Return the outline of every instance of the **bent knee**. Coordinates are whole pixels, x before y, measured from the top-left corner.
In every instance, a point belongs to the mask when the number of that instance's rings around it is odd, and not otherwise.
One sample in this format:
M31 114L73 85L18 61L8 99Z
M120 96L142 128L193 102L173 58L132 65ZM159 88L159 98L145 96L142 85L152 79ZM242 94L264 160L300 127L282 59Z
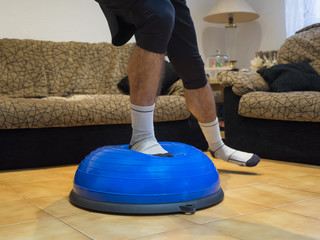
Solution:
M143 9L142 13L136 16L135 22L137 29L136 36L137 44L144 49L160 53L164 53L165 52L172 33L174 27L175 17L175 12L174 8L169 0L161 1L161 4L157 1L149 0L144 3Z
M147 1L147 9L145 14L145 19L143 28L144 28L151 32L156 32L164 34L171 35L174 26L175 12L174 8L170 1L166 0L167 1L161 1L161 3L158 3L158 1Z
M166 4L161 7L163 8L161 11L161 8L157 11L155 16L154 17L154 25L158 31L171 36L172 31L174 27L175 11L173 7L170 2L170 4Z

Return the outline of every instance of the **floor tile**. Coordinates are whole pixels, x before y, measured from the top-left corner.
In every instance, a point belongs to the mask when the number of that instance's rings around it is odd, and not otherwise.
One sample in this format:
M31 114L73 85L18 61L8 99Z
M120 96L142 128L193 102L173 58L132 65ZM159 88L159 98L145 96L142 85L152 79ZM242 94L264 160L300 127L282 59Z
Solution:
M220 169L218 170L221 182L220 184L223 190L225 190L253 184L260 183L264 182L270 176L264 176L263 174L257 173L252 173L244 171L233 171Z
M17 192L23 195L24 197L29 198L48 196L64 194L67 194L72 190L73 184L72 180L66 179L56 179L52 180L40 181L35 182L14 184L7 184L7 187L8 186Z
M65 166L50 168L50 171L53 173L55 173L61 176L62 177L74 177L76 171L78 167L78 164L74 165Z
M266 159L261 159L260 163L256 166L252 168L243 167L224 161L220 159L216 159L211 156L210 152L205 152L206 155L212 160L216 167L221 168L219 167L225 168L223 167L230 168L228 167L235 169L244 169L253 170L259 168L271 166L280 165L284 165L283 162L279 161L275 161Z
M307 175L298 177L290 178L282 178L274 179L272 182L271 180L272 183L288 187L306 190L307 191L320 193L320 169L318 175Z
M214 164L217 169L218 170L221 182L221 186L224 190L232 188L246 185L250 184L259 183L265 181L271 177L262 171L263 169L262 167L248 168L238 166L234 164L229 163L219 159L213 159L211 156L210 158Z
M281 175L288 177L293 176L291 177L307 175L314 173L319 173L320 169L320 166L302 164L282 161L278 161L266 159L261 159L260 163L256 166L251 168L238 166L219 159L212 158L210 152L204 152L213 162L218 169L233 171L240 171L262 174L266 169L266 173L268 174L272 173L278 177L279 177L279 170L281 170Z
M6 186L2 185L0 185L0 203L3 202L16 200L23 199L22 195L18 194L18 193L11 189Z
M307 217L275 209L273 209L228 219L210 223L206 225L227 234L248 240L266 239L301 240L314 240L319 239L320 233L320 220Z
M53 196L36 198L32 198L28 199L28 201L47 212L56 217L60 217L73 215L88 212L86 211L81 209L77 207L76 207L69 202L69 196L67 195L61 195L57 196Z
M27 183L46 180L63 178L67 177L71 174L67 175L68 174L62 174L66 171L63 167L59 168L55 168L51 169L52 168L44 169L26 170L12 171L0 172L0 183L5 184L23 183Z
M246 167L240 167L236 165L228 163L223 163L216 166L218 170L221 174L236 174L250 177L252 176L258 178L256 179L270 180L281 177L282 178L290 178L308 175L312 173L319 172L319 169L309 168L305 167L302 171L301 168L295 166L292 168L289 164L289 166L282 164L265 165L265 166L259 164L258 166L250 168Z
M302 190L285 187L276 185L263 183L263 184L248 185L248 186L236 188L228 190L225 190L226 197L230 197L264 206L269 207L273 207L281 205L318 197L320 196L319 194Z
M176 215L179 217L193 222L198 224L202 224L219 220L240 215L249 213L266 209L266 207L241 200L233 198L226 196L223 201L216 205L209 208L197 211L194 215Z
M196 225L190 222L171 215L157 216L124 216L93 213L86 213L84 214L80 214L73 216L60 218L64 221L75 228L96 240L102 239L102 240L106 239L119 240L133 239L169 231L177 230L186 228Z
M3 227L0 227L0 238L10 240L8 239L21 240L44 240L55 239L60 240L58 239L75 240L87 240L91 238L89 238L79 232L56 219L47 219L49 220L44 220L14 225L7 226Z
M255 167L251 168L241 167L234 164L231 164L221 160L215 159L213 161L219 173L221 181L221 185L224 190L257 183L269 182L275 179L279 178L279 171L281 171L281 178L291 178L305 176L309 174L308 172L314 172L319 170L317 169L312 169L306 168L306 170L311 170L307 172L294 170L288 168L288 170L284 164L270 165L266 164L264 167L262 163Z
M295 213L309 217L314 218L316 218L320 220L320 198L316 198L316 199L309 200L296 203L290 204L284 206L278 207L278 209L290 212Z
M198 240L196 239L203 240L236 240L240 238L233 237L221 232L202 226L192 226L192 227L185 229L173 231L162 233L140 238L137 240Z
M42 219L48 218L52 218L52 216L51 216L42 210L38 208L24 200L18 200L16 201L12 201L4 202L0 204L0 211L1 215L0 220L0 226L14 224Z
M277 178L286 177L295 177L309 175L318 175L319 177L320 171L320 166L310 165L300 164L296 163L292 163L284 162L284 163L280 165L278 164L272 164L269 166L267 168L274 171L274 173L277 173Z
M268 159L262 159L261 163L262 162L264 166L269 167L273 167L280 168L278 167L295 168L303 169L305 168L312 169L312 168L316 169L320 169L320 166L306 164L300 163L291 162L287 161L274 160Z

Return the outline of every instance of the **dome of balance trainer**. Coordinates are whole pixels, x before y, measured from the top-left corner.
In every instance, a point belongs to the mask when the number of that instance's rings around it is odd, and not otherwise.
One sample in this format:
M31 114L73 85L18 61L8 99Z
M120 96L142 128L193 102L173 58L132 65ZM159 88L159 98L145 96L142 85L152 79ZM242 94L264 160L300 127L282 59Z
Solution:
M207 207L215 204L219 202L223 199L223 193L220 187L220 181L218 173L212 161L201 151L191 146L182 143L164 142L160 142L163 148L173 154L174 157L158 157L148 155L128 149L128 145L106 146L98 149L92 152L82 161L77 170L74 181L74 187L70 195L70 199L73 204L81 207L98 211L107 212L142 214L167 213L170 212L191 212L197 209Z

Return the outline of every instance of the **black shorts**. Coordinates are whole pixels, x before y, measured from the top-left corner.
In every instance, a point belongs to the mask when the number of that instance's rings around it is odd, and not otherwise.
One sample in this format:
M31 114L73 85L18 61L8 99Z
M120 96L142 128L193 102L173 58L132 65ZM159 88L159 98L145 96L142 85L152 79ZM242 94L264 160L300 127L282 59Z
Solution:
M125 44L134 34L138 46L149 51L161 54L167 54L175 69L182 79L186 89L197 89L206 85L207 81L204 69L204 64L199 53L194 25L190 13L185 0L97 0L99 3L108 20L112 36L112 43L117 46Z

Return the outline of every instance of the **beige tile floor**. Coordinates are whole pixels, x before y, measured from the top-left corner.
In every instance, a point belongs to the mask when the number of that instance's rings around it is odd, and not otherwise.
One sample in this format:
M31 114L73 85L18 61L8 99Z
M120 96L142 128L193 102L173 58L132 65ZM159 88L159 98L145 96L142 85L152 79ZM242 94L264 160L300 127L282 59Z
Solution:
M72 187L72 182L77 166L70 166L31 170L0 172L0 239L56 239L106 239L115 240L136 239L140 240L187 239L197 240L250 239L266 239L303 240L320 239L320 167L267 160L263 160L256 168L243 168L213 159L220 174L221 185L225 193L224 201L213 207L198 211L193 215L131 216L121 216L88 212L77 208L70 204L67 197Z

